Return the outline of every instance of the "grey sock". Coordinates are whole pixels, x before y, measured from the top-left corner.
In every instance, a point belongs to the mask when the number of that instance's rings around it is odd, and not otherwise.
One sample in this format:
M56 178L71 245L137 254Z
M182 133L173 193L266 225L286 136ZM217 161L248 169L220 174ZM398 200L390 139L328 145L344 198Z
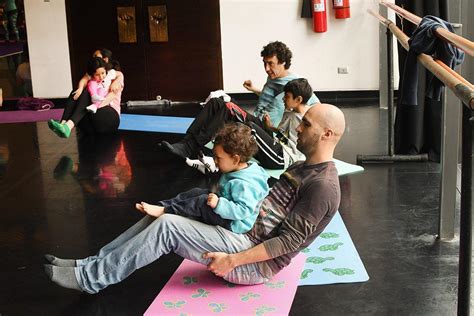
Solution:
M63 267L76 267L76 260L74 259L62 259L49 254L47 254L44 256L47 261L53 265Z
M46 264L45 263L44 268L45 272L51 280L62 287L77 290L82 292L83 291L80 287L76 278L75 273L73 267L60 267L52 265Z

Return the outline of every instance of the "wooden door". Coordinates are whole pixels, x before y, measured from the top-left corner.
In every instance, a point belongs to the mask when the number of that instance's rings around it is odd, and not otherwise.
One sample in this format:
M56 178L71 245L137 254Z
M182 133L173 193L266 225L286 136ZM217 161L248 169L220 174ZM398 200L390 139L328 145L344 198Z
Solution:
M204 99L210 91L222 88L222 69L219 4L217 0L73 0L67 0L68 26L72 73L75 86L85 71L87 60L96 48L105 47L112 50L115 59L119 61L125 76L125 87L122 100L150 100L159 95L165 98L177 101L188 101ZM168 42L151 42L149 27L150 20L148 6L165 5L167 14ZM135 12L136 34L136 43L119 43L117 7L133 7Z

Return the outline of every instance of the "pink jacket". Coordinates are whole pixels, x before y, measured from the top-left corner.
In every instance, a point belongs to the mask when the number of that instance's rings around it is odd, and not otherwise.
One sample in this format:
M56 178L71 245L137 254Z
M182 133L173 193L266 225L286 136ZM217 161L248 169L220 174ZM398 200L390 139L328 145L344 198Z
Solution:
M87 87L89 92L91 96L92 102L100 109L100 104L105 98L109 92L110 86L113 80L117 79L117 72L113 69L108 71L105 78L102 82L98 82L94 80L89 80ZM122 89L123 91L124 83L121 79L121 88L114 99L108 104L113 108L120 114L120 109L121 95Z

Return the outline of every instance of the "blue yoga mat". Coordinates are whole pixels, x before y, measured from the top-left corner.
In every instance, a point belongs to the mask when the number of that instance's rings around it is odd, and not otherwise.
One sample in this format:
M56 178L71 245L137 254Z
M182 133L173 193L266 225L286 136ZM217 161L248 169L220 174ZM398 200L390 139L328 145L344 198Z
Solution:
M307 258L300 279L299 285L317 285L343 283L364 282L369 280L368 274L355 247L340 215L338 211L325 229L311 245L303 251Z
M176 133L185 134L187 129L194 119L195 118L164 116L143 115L129 114L121 114L121 118L119 128L121 130L141 131L152 132L172 133Z

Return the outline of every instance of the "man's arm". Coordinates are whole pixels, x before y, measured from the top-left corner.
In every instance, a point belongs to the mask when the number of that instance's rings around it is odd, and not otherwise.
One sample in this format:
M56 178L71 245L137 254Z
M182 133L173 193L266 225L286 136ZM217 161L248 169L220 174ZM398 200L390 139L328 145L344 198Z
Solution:
M207 253L203 255L203 258L207 258L212 260L208 267L209 270L219 276L224 276L238 266L248 264L269 260L287 253L295 252L308 237L315 232L317 227L310 221L296 214L290 214L281 227L278 235L261 243L254 247L238 253L230 254L219 252Z

